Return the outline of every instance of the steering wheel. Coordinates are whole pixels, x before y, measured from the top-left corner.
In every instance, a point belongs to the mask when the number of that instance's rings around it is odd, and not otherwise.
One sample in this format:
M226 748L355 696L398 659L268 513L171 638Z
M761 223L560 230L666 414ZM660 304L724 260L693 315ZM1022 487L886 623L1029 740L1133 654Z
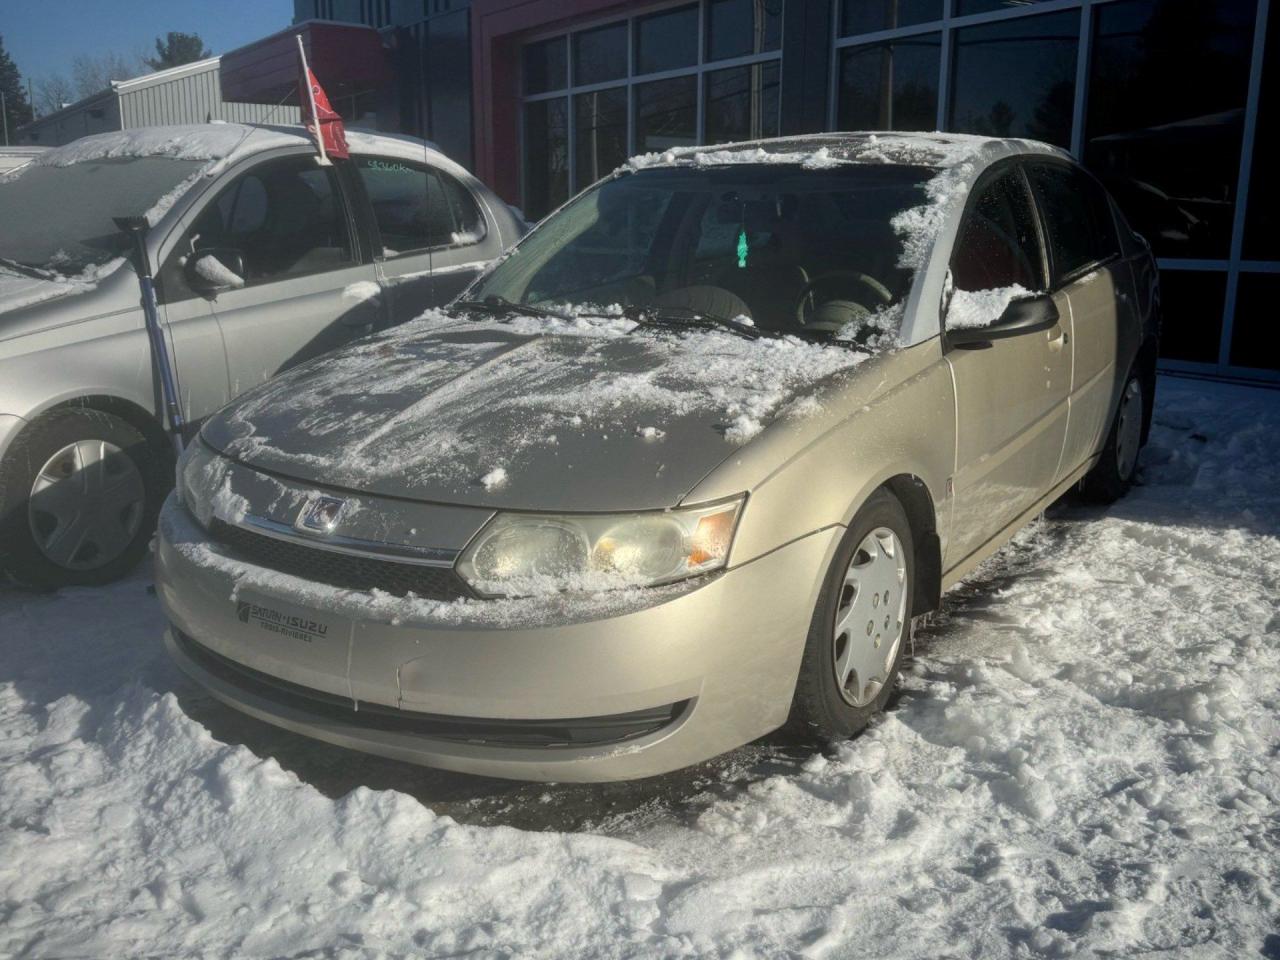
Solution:
M893 295L889 289L878 280L862 272L850 270L834 270L821 275L807 282L797 296L795 311L797 322L802 327L807 325L807 319L813 308L812 299L814 290L825 282L836 279L848 279L859 283L873 294L876 305L887 305L893 302Z

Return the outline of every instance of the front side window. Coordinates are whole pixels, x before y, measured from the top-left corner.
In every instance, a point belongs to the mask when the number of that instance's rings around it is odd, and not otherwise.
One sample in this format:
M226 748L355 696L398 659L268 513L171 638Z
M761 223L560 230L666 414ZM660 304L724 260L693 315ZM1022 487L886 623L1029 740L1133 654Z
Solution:
M892 227L896 215L927 203L923 186L935 172L923 167L852 165L824 170L806 170L796 165L743 163L714 168L668 167L647 169L606 180L572 201L521 242L519 254L503 261L467 293L468 300L492 297L549 309L669 308L749 321L759 329L827 338L859 321L884 316L906 297L914 273L900 265L904 239Z
M240 278L247 286L333 270L355 263L346 215L332 169L318 167L311 156L263 163L235 180L200 215L162 274L162 284L169 300L193 295L182 278L181 265L189 254L208 249L235 252L243 264L246 275Z
M1040 291L1044 287L1043 260L1033 207L1021 174L1014 168L998 175L981 188L966 210L951 259L950 272L952 290L946 320L947 327L979 327L993 324L1012 300Z
M1078 169L1062 164L1033 164L1028 171L1033 190L1043 213L1056 283L1088 265L1108 259L1120 251L1114 218L1106 194L1094 180Z

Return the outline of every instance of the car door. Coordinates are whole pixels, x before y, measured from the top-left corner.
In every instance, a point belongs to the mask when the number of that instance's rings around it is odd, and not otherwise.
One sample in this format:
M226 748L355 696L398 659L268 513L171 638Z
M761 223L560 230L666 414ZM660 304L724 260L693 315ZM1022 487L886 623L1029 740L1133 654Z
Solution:
M430 163L416 163L393 157L355 156L353 165L364 187L377 231L377 267L389 300L388 309L393 323L401 323L418 315L428 308L445 304L465 288L499 251L498 246L490 237L490 228L479 201L460 179Z
M1121 260L1118 234L1110 203L1102 187L1090 175L1066 161L1028 163L1028 177L1044 223L1054 288L1069 300L1073 365L1067 436L1058 476L1066 476L1102 446L1109 423L1116 380L1119 321L1117 308L1132 309L1131 275Z
M1024 174L1015 163L997 166L977 183L966 206L950 262L948 298L944 315L944 351L953 376L957 410L956 465L949 561L961 562L1036 502L1051 487L1056 476L1067 429L1067 401L1071 372L1071 352L1066 348L1069 305L1064 294L1053 298L1061 319L1050 328L961 345L948 344L947 331L995 324L1009 301L1046 290L1046 264L1039 225Z
M310 153L266 160L239 174L204 207L163 268L162 279L166 294L176 302L202 296L190 274L189 263L214 250L229 272L222 273L223 285L205 296L223 339L231 397L289 368L334 348L376 327L380 306L376 272L369 256L362 256L348 202L334 167L320 165Z

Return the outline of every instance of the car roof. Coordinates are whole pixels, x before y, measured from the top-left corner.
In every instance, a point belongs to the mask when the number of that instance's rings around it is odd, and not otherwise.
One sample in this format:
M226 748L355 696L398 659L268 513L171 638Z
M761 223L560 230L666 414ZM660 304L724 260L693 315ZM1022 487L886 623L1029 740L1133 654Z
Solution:
M938 132L917 133L859 131L810 134L735 142L726 144L676 148L640 155L629 160L620 170L627 171L666 166L710 166L745 162L801 164L811 169L851 163L905 165L942 169L976 161L979 167L1002 157L1017 154L1049 154L1068 158L1068 154L1056 147L1038 141Z
M311 137L301 125L270 125L214 122L198 124L142 127L87 136L44 152L32 162L47 166L65 166L88 161L132 157L158 157L207 162L221 166L246 156L282 147L311 145ZM431 143L411 137L350 129L345 132L353 153L377 153L405 159L430 160L457 167Z

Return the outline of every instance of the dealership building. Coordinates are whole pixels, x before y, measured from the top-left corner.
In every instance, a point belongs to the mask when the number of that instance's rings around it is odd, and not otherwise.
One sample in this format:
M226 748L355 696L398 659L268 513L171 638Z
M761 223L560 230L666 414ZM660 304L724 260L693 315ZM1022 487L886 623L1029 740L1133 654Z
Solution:
M1280 352L1268 330L1280 299L1280 209L1274 167L1261 148L1280 122L1280 43L1269 0L718 0L620 3L607 0L295 0L295 19L358 22L379 31L391 77L368 102L377 126L431 138L535 219L633 154L679 146L831 130L943 130L1040 139L1067 148L1110 187L1159 258L1164 292L1164 368L1199 374L1280 381Z

